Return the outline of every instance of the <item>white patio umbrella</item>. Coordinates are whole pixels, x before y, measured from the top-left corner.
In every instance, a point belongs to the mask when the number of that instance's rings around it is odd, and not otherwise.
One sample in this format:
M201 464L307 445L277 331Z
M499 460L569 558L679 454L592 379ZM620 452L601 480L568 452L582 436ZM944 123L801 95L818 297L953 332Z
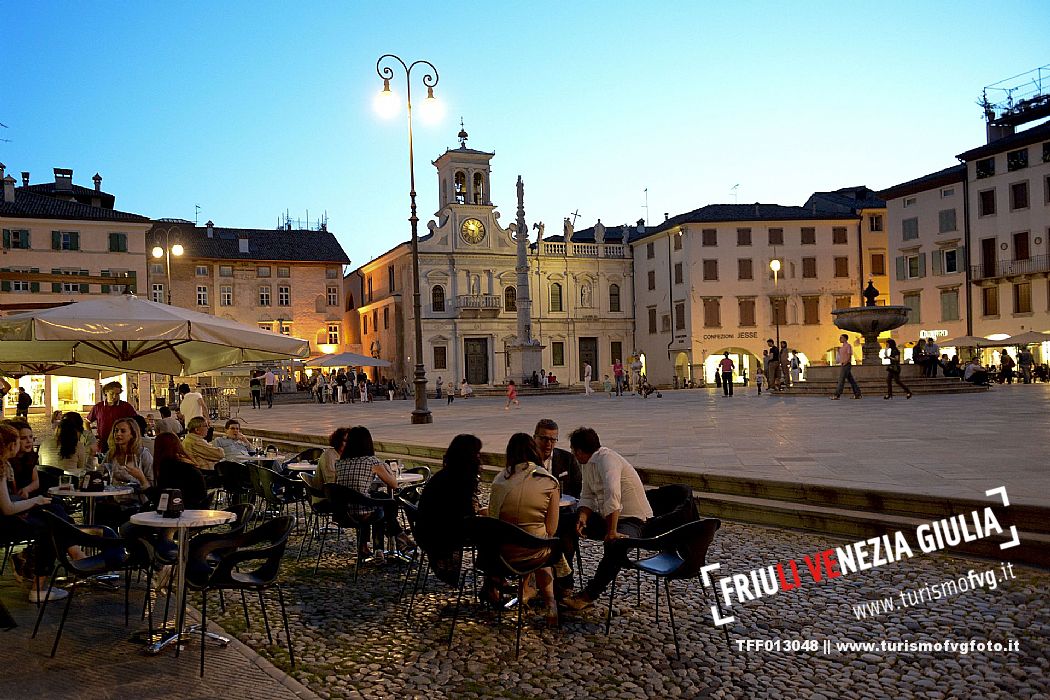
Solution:
M1004 345L1015 346L1024 346L1046 342L1050 342L1050 334L1034 331L1028 331L1008 338L1000 342Z
M262 361L308 357L309 341L260 330L256 327L172 306L148 301L129 294L91 299L67 305L0 318L0 363L68 365L93 368L108 368L173 375L190 375L248 361Z
M999 347L1003 345L1005 341L994 341L981 337L969 335L959 336L959 337L939 342L939 345L945 347L961 347L974 348Z
M360 366L387 367L391 366L391 362L384 360L370 357L350 352L343 352L343 353L324 355L307 361L305 364L312 367L341 367Z

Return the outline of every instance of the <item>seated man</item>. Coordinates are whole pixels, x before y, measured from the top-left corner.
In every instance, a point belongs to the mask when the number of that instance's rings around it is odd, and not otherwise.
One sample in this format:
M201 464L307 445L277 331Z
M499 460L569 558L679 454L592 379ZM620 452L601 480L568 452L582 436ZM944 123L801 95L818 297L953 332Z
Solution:
M164 433L172 433L178 435L182 433L184 429L183 425L177 418L172 415L172 411L170 407L164 406L159 409L160 419L155 420L154 425L154 432L156 437Z
M186 435L183 439L183 447L188 456L194 461L201 470L213 471L216 463L224 458L224 451L219 447L209 444L205 437L209 428L206 419L202 416L196 416L189 421Z
M989 371L979 363L978 359L974 356L967 364L963 373L963 380L975 384L987 385L989 382Z
M213 445L222 449L226 459L246 458L250 456L251 450L251 446L248 439L241 432L241 428L239 422L234 419L226 421L225 428L225 434L217 438L213 441Z
M545 467L559 482L561 487L561 494L579 498L582 490L582 471L579 463L570 451L554 448L560 435L557 423L550 419L541 419L536 426L533 434ZM559 523L556 534L562 545L562 551L571 571L578 544L577 523L577 516L575 507L563 507L560 511ZM560 600L571 592L574 586L573 573L555 579L555 593Z
M638 473L630 463L619 454L601 445L598 435L593 429L580 427L570 434L570 446L572 453L583 467L583 481L578 513L577 533L596 539L603 539L605 543L603 555L592 579L581 593L566 599L564 604L571 610L581 610L590 606L612 581L622 567L627 555L626 548L617 544L617 540L626 537L641 538L645 523L653 514Z

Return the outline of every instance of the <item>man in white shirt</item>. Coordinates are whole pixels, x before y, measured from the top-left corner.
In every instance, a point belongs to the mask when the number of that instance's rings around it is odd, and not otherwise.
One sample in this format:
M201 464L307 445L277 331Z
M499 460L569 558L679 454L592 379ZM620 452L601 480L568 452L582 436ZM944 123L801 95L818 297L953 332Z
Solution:
M849 342L847 333L840 336L840 346L837 352L837 362L840 366L840 374L836 391L831 398L835 400L839 399L843 391L845 382L849 382L855 399L861 399L861 394L860 389L852 375L851 369L853 354L853 350Z
M274 391L275 391L276 377L270 368L266 372L264 375L264 386L266 399L268 404L268 408L272 408Z
M593 539L602 539L605 543L603 555L591 580L580 594L566 599L565 606L572 610L581 610L591 606L596 599L615 578L626 559L627 549L616 541L620 539L641 537L645 521L653 516L641 479L632 465L619 454L601 445L598 435L593 429L581 427L570 433L570 446L572 453L583 467L583 486L579 504L577 532Z
M182 415L182 419L184 423L188 427L190 421L195 417L204 417L207 426L211 424L208 418L209 411L201 393L198 391L192 391L187 383L182 383L179 388L179 393L182 397L180 403L179 410Z

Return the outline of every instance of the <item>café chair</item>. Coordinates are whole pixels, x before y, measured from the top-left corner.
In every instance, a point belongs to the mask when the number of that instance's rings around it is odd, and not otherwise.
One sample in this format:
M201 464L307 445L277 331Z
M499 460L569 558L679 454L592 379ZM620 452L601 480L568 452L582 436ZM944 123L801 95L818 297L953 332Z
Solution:
M313 464L317 464L318 461L324 453L324 449L320 447L310 447L298 453L298 454L284 462L285 465L297 463L307 462Z
M475 547L474 566L476 579L477 571L489 576L507 579L518 579L518 601L523 600L524 581L527 577L540 569L554 566L561 556L560 540L556 538L541 538L530 534L515 525L487 516L476 516L468 520L467 530L471 541ZM535 565L523 566L509 562L502 553L505 546L528 550L540 551L547 550L548 554ZM451 648L454 632L466 579L465 570L461 579L447 645ZM523 610L526 606L520 603L517 607L516 643L515 648L516 658L520 653L520 644ZM497 612L501 615L502 605Z
M56 560L48 585L49 589L54 586L59 568L63 569L71 580L66 603L51 651L51 658L55 657L69 611L80 581L94 576L123 570L125 577L125 627L129 619L129 600L132 569L147 565L144 556L133 556L127 548L127 541L105 526L77 526L46 510L40 513L45 520L55 548ZM67 550L74 545L98 553L79 559L72 559ZM50 592L40 607L32 637L36 636L50 597Z
M295 518L291 516L278 516L248 531L194 538L190 545L186 575L187 589L202 591L200 677L204 676L207 624L208 592L232 590L258 592L262 614L270 645L273 641L265 605L264 591L272 587L277 589L291 665L296 667L282 587L277 580L281 562L291 532L295 524ZM245 602L245 616L248 621L247 607Z
M331 521L342 529L353 529L356 534L357 555L355 558L354 581L356 581L362 559L360 555L361 548L368 540L367 534L373 526L382 524L383 512L358 515L356 509L371 509L384 507L388 499L373 498L354 489L340 484L326 483L322 489L332 508ZM316 573L323 551L326 534L323 530L314 572Z
M272 517L284 514L288 505L295 505L297 517L299 514L299 508L305 500L305 492L302 486L303 482L298 479L291 479L265 467L249 463L247 465L257 505L257 514L260 518L265 516Z
M706 564L707 552L721 523L717 518L707 518L689 523L652 538L622 538L615 543L623 547L625 552L633 548L659 552L655 555L641 559L627 559L624 568L654 575L656 582L656 619L659 623L659 581L663 580L668 607L668 613L677 656L680 660L680 651L669 584L670 580L687 580L699 577L701 568ZM610 586L609 602L606 624L606 636L611 628L612 608L616 585L616 576ZM720 616L723 616L717 592L714 597ZM727 645L730 643L728 627L724 627Z
M326 497L324 491L314 486L309 475L301 472L300 477L304 487L310 508L310 516L307 520L307 533L302 537L296 561L301 560L304 549L308 544L312 544L316 533L320 528L322 533L326 530L332 514L332 504Z
M215 464L215 471L222 489L225 493L225 503L234 505L251 500L253 494L250 475L248 469L248 465L237 462L223 460Z

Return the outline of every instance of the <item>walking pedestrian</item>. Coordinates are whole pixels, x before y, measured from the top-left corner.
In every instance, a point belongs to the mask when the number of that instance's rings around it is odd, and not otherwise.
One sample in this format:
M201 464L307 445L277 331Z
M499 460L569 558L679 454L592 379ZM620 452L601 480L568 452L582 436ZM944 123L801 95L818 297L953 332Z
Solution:
M616 358L613 365L613 372L617 396L623 396L624 368L619 358Z
M262 381L258 372L253 371L249 381L249 385L253 409L257 408L261 409L262 391Z
M787 341L781 341L780 346L780 374L782 381L781 389L789 387L791 383L790 378L790 354Z
M842 334L840 337L840 346L837 352L837 361L840 366L840 374L837 387L836 392L831 398L834 400L838 400L842 394L845 382L849 381L855 399L861 399L861 394L860 389L852 375L851 369L853 354L853 350L849 342L848 334Z
M583 370L584 377L585 395L589 395L594 393L591 387L592 373L592 367L589 362L585 362Z
M735 364L729 356L728 350L724 355L723 359L719 363L719 368L721 372L721 379L723 390L723 396L728 397L733 395L733 372L735 368Z
M1018 355L1018 365L1020 370L1023 383L1028 384L1032 383L1032 379L1034 364L1034 358L1032 352L1026 347L1022 347Z
M16 418L20 418L28 420L28 413L29 409L32 404L32 397L27 393L23 387L19 386L16 407Z
M769 382L769 391L775 391L781 389L781 375L780 352L773 338L767 339L768 351L768 362L767 375Z
M911 399L912 393L908 387L902 383L900 378L901 370L901 354L894 339L886 339L887 356L889 360L887 367L887 390L884 399L891 399L893 394L893 386L894 382L905 392L906 398Z
M264 375L264 382L265 394L268 406L268 408L272 408L273 404L273 397L275 389L276 377L271 369L267 369Z
M517 388L514 380L508 380L507 391L507 402L505 406L505 410L509 410L511 403L520 408L520 403L517 397Z
M1006 349L1002 352L1001 362L1000 383L1012 384L1013 382L1014 368L1017 364ZM19 401L21 402L21 397L19 397Z
M440 400L442 397L443 378L440 375L436 380L436 399Z
M763 384L765 380L765 374L762 367L757 367L755 377L755 382L757 389L757 395L760 396L762 395L762 390Z
M792 383L797 383L800 381L802 365L801 361L797 352L791 354L790 365L790 374Z

